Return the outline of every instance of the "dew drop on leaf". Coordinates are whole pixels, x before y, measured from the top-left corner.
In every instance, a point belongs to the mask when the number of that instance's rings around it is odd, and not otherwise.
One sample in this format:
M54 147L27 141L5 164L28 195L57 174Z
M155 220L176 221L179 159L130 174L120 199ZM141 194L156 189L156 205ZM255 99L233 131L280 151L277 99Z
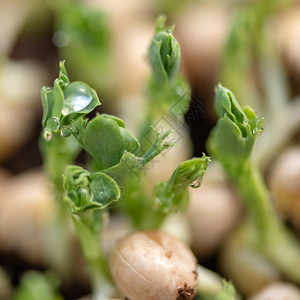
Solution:
M200 186L202 182L201 181L197 179L198 180L193 181L190 185L190 187L195 188L195 189L200 187Z
M42 135L45 141L47 141L47 142L51 140L53 135L52 132L47 129L44 129Z
M72 132L71 133L71 129L66 126L63 126L60 131L60 135L64 137L66 137L70 136Z
M91 102L93 98L91 88L86 84L82 82L73 82L65 88L64 93L65 98L64 102L64 106L62 110L62 114L65 115L80 111L88 106Z
M48 119L47 123L47 127L49 130L47 131L52 131L57 132L60 124L59 121L60 120L56 117L52 117Z

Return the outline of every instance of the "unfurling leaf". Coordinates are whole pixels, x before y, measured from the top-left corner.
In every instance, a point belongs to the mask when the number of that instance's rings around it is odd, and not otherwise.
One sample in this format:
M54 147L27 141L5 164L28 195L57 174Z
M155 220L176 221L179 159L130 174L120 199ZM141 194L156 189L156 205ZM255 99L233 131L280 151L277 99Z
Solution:
M54 88L43 87L41 91L41 95L43 107L43 114L42 125L47 132L56 133L60 130L62 126L70 125L71 121L87 114L93 110L97 106L101 104L95 91L86 84L78 81L70 83L63 61L60 64L60 72L59 77L54 82Z
M164 25L166 20L162 18L158 18L157 22L156 31L157 31L151 43L149 51L150 62L153 72L154 77L157 85L163 87L170 83L172 84L179 73L180 68L181 56L180 47L177 41L173 35L171 30L166 30Z
M208 141L208 147L211 154L217 158L226 167L235 171L242 167L243 165L249 158L256 139L257 134L262 131L262 120L258 118L255 112L249 107L241 108L233 93L229 90L220 85L217 87L214 106L219 119L216 126L212 131Z
M113 202L119 200L121 194L118 184L109 176L100 172L91 173L78 166L69 166L64 176L64 191L65 189L64 201L69 211L74 214L81 214L86 211L92 209L103 209Z
M136 153L139 148L139 144L135 137L125 128L123 121L113 116L103 114L97 116L87 124L87 125L82 136L82 141L84 149L92 156L95 162L96 168L98 170L106 169L118 164L125 150L126 151Z
M175 211L179 209L183 209L187 206L189 198L187 188L190 186L194 188L198 188L201 184L204 174L211 159L203 154L202 158L195 158L186 161L182 163L176 168L171 177L168 181L164 181L159 183L155 186L154 191L155 200L159 207L167 213L171 211Z

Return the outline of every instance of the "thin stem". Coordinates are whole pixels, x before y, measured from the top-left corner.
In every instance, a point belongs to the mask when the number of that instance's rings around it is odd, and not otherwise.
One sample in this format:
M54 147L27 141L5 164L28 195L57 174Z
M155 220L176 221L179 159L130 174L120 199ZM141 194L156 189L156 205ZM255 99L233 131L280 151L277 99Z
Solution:
M262 178L257 168L251 162L247 162L244 166L240 175L235 181L237 184L241 194L249 211L253 218L256 231L257 239L256 243L254 246L261 250L263 254L275 264L281 271L285 275L296 282L300 284L300 245L298 240L287 229L277 216L272 206L270 196Z
M152 127L153 131L155 135L155 139L153 142L152 146L143 154L143 158L141 161L142 165L144 166L155 157L161 153L162 151L166 150L171 147L176 145L176 143L170 142L165 142L164 141L167 137L174 132L174 130L170 130L166 132L161 135L158 133L156 129ZM163 142L165 143L163 144L162 144Z
M260 241L264 241L268 234L269 228L273 226L276 219L276 216L272 206L268 191L265 185L260 173L256 167L250 162L246 162L243 167L241 173L233 180L237 183L238 187L248 209L254 220L255 225L259 234Z
M214 272L199 265L197 265L197 275L198 273L197 282L197 294L201 295L204 299L209 300L240 300L240 297L235 290L232 284L227 282L219 276L221 275Z
M99 232L94 232L85 224L84 224L80 218L72 217L73 222L81 245L84 256L90 270L90 274L93 287L94 295L94 299L100 299L102 300L111 299L111 295L114 291L107 261L100 246L99 236Z
M67 216L67 212L63 203L63 182L62 175L67 164L73 161L78 152L78 148L73 146L74 142L70 139L63 138L56 134L48 141L46 141L41 138L40 145L42 151L45 171L49 179L53 183L55 198L55 214L52 219L49 228L50 241L47 247L47 255L50 262L54 268L67 277L70 271L71 265L71 256L68 254L70 245L71 237L70 223Z
M215 296L222 290L222 278L216 273L200 265L197 265L197 275L198 273L197 280L197 293L202 294L208 295Z

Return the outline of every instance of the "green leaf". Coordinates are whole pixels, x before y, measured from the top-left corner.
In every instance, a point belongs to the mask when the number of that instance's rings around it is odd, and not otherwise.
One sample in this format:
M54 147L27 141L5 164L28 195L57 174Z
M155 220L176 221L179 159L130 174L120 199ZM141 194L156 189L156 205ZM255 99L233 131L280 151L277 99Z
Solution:
M104 173L96 172L90 176L91 183L90 184L90 191L92 195L92 201L93 203L97 203L98 207L104 208L113 202L118 200L120 197L121 193L119 187L115 181L110 177Z
M120 127L120 132L123 139L123 144L124 150L125 150L132 153L137 154L140 148L140 144L139 143L133 134L131 133L125 128Z
M214 140L214 150L211 146L209 149L213 156L217 157L222 163L230 168L237 170L249 157L252 149L252 145L248 146L247 142L243 137L241 132L238 126L234 123L226 116L223 118L219 119L216 126L213 130L215 134L211 136ZM210 142L210 136L208 141Z
M119 200L121 194L118 184L109 176L100 172L91 173L78 166L68 166L64 176L64 190L65 192L64 201L69 211L74 214L81 214L87 210L96 209L103 209L113 202Z
M45 127L46 127L46 122L49 117L49 105L51 101L47 98L51 96L49 94L50 90L51 89L44 86L41 90L41 96L43 111L42 126Z
M224 117L224 115L227 115L231 120L240 124L241 123L246 122L247 118L244 112L233 93L228 89L223 87L224 86L219 85L217 88L216 93L214 104L215 110L219 118Z
M175 189L177 188L170 189L169 183L167 182L161 182L157 184L156 184L154 188L155 204L163 211L167 214L171 212L174 212L180 210L184 210L188 207L189 199L189 195L187 190L185 189Z
M59 74L59 78L61 81L64 87L68 85L69 83L70 85L70 82L67 71L65 67L65 61L60 61L59 64L60 71Z
M120 132L122 136L124 145L125 152L126 151L133 153L137 153L140 147L140 145L139 143L133 134L127 130L125 126L124 121L119 118L116 117L111 115L106 115L108 116L115 121L116 121L120 128Z
M159 207L167 213L181 209L186 208L189 200L188 195L187 188L190 186L194 188L198 188L201 184L204 174L210 161L210 158L205 156L205 154L200 158L195 158L186 161L180 164L173 173L171 177L168 181L160 182L155 186L154 191L155 200Z
M234 95L230 90L219 85L216 90L215 102L214 103L215 109L219 119L208 140L208 146L209 152L217 158L227 168L234 172L239 172L238 170L242 168L243 164L250 158L251 153L257 134L262 131L262 120L258 119L256 113L249 107L242 109Z
M96 169L106 169L118 164L125 150L126 151L136 153L139 148L139 144L135 137L125 128L122 120L109 115L102 114L97 116L87 124L82 137L83 146L88 153L90 153L95 161Z
M53 96L53 104L51 112L51 117L55 117L59 119L62 113L62 111L64 104L64 94L60 85L60 81L59 79L55 79L54 83Z
M86 206L90 203L90 194L89 187L90 181L89 179L90 173L82 168L78 166L67 166L64 177L64 184L65 198L64 196L65 203L68 209L73 213L84 211Z
M54 82L54 88L42 87L41 92L41 96L43 108L43 116L42 123L43 127L46 127L49 132L57 132L59 128L60 124L60 120L62 108L64 104L64 96L60 84L60 80L56 79Z
M129 176L133 174L139 176L139 172L142 170L142 166L135 155L129 152L125 151L122 156L119 163L109 168L101 171L104 173L110 176L115 179L118 183L119 178L120 179L124 180L123 181Z
M88 119L85 119L81 117L76 120L72 120L71 124L69 125L70 126L66 125L61 128L61 135L66 137L70 135L72 133L77 140L81 147L84 147L82 139L83 139L83 136L85 128L88 122Z
M161 46L162 42L161 41L153 40L151 43L149 50L150 63L151 65L156 84L160 87L164 87L167 84L168 80L168 76L164 67L160 53Z
M57 133L64 126L71 126L72 122L80 117L89 113L101 104L95 91L85 83L78 81L70 83L64 64L64 62L60 62L60 70L59 77L54 82L54 88L44 87L41 90L41 94L43 109L43 115L42 124L45 130L49 135L53 135L53 133Z
M166 15L159 15L156 20L155 33L159 33L158 32L167 30L166 26L166 22L167 18Z
M173 82L175 78L179 75L181 60L181 52L179 44L173 35L170 36L170 41L169 52L167 55L167 60L166 62L167 68L166 68L168 76L170 81Z
M166 150L176 145L176 143L172 142L165 141L168 136L175 131L171 130L166 132L161 135L154 127L150 127L153 131L154 135L154 139L152 140L150 144L151 137L150 139L150 133L152 133L148 131L145 135L143 145L146 150L143 151L142 155L142 159L141 161L142 165L145 165L155 157L161 153L161 152Z
M199 187L208 165L211 159L204 154L201 158L194 158L190 160L188 160L180 164L173 173L170 182L173 186L173 187L180 188L185 188L189 186L194 187L192 188L197 188Z
M157 32L154 37L150 45L149 52L150 62L155 80L157 85L161 87L164 87L169 84L173 84L175 80L179 73L181 60L181 56L180 47L177 41L170 30L165 30L165 19L159 16L157 23L156 30Z
M91 154L97 165L97 168L101 169L105 169L110 167L118 163L122 155L124 149L122 136L120 132L120 128L117 122L112 118L108 116L104 115L98 115L92 120L88 123L85 130L83 134L83 145L87 152Z

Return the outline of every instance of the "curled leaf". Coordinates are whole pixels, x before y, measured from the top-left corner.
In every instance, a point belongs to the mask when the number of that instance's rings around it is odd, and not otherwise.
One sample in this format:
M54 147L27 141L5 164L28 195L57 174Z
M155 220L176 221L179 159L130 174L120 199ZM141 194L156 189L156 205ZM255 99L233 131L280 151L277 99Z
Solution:
M109 115L102 114L97 116L87 124L82 136L82 142L86 151L91 154L96 164L96 168L100 170L109 168L119 163L124 151L133 152L135 153L139 148L139 144L135 137L126 129L122 120Z
M257 134L262 131L262 120L258 118L255 112L249 107L241 108L237 100L232 92L223 86L219 85L216 90L215 103L214 101L215 110L219 118L216 126L213 130L208 140L208 146L210 153L220 160L223 165L230 169L238 170L245 162L249 158L256 139Z
M76 214L80 214L91 209L103 209L113 202L119 200L121 193L118 184L109 176L100 172L91 173L78 166L69 166L64 176L64 192L65 190L64 202L71 213Z
M190 186L196 188L200 186L205 172L210 161L210 158L204 155L200 158L195 158L186 161L182 163L176 168L171 177L168 181L164 181L159 183L155 186L154 191L155 200L159 207L167 213L173 211L186 208L189 200L187 188Z
M42 87L41 94L43 109L43 113L42 126L49 132L56 133L60 130L62 126L70 125L72 121L77 119L79 117L87 114L100 104L98 97L95 91L86 84L78 81L70 83L63 61L60 64L60 70L59 77L54 82L54 88L46 87Z
M163 87L169 83L173 83L175 79L179 72L181 60L181 54L180 47L177 41L170 30L166 30L164 27L165 19L160 17L157 21L156 31L157 31L151 43L149 50L150 63L152 68L154 77L156 82L158 86Z

